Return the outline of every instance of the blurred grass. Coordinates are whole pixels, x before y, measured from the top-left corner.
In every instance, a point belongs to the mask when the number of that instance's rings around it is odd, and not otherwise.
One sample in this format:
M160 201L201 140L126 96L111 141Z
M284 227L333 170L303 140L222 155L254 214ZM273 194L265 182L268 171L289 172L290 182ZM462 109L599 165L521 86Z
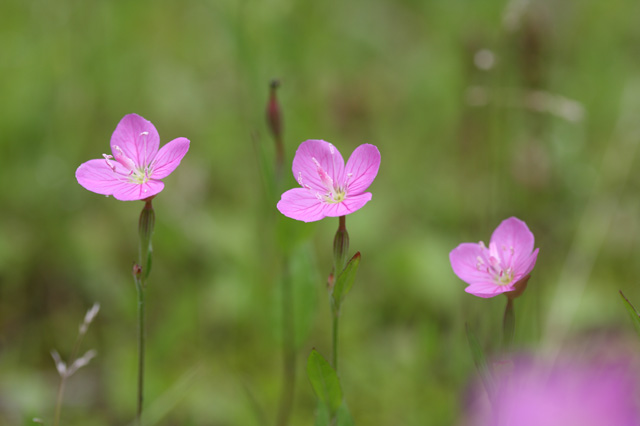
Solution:
M516 301L516 340L528 347L543 341L551 307L575 302L575 312L559 317L569 332L564 338L597 330L633 330L616 293L621 288L632 302L640 300L638 250L640 177L634 149L640 138L636 117L640 114L639 4L630 0L565 2L537 1L281 1L158 2L6 0L0 3L0 183L0 424L27 424L32 416L51 418L57 380L49 352L54 347L67 356L85 310L98 300L103 307L85 342L100 355L70 380L63 417L68 424L97 425L126 424L134 411L135 373L135 292L129 269L137 254L136 222L142 203L123 203L86 192L73 178L78 165L107 151L109 138L121 116L134 111L155 123L163 143L183 135L192 141L191 150L155 202L157 221L148 302L148 407L174 404L158 424L193 425L258 424L247 389L272 421L280 389L278 303L274 200L265 199L253 140L271 150L263 116L270 78L280 78L288 160L300 142L314 137L332 141L346 157L360 143L374 143L383 154L370 205L347 218L352 250L363 252L359 276L342 314L341 378L349 407L358 424L453 425L464 403L465 387L475 375L463 327L468 321L488 348L496 346L504 300L473 299L450 270L447 253L460 242L486 240L499 221L514 214L529 223L541 253L525 297ZM291 224L310 239L305 245L317 289L307 293L310 333L299 352L302 361L313 346L326 354L330 352L330 314L323 283L331 265L331 242L338 222L326 219L316 224ZM542 91L578 102L585 114L576 121L522 107L527 91ZM312 424L313 393L300 368L292 424ZM473 63L480 48L494 53L496 65L484 71ZM562 276L577 277L578 283L556 294ZM526 7L512 25L503 17L519 5ZM611 154L629 167L603 166Z

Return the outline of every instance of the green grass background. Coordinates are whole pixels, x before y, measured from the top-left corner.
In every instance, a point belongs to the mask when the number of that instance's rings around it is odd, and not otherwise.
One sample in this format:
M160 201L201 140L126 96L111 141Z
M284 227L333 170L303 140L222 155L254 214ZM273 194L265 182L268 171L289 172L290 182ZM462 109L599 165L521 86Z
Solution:
M352 250L363 253L358 279L343 308L341 323L341 380L352 415L359 425L457 425L475 372L463 328L470 323L489 352L498 346L504 298L478 299L463 292L464 284L451 271L447 255L459 242L486 240L501 220L514 215L528 222L541 252L526 294L516 301L516 341L525 348L606 340L637 348L617 290L640 304L640 209L637 146L640 141L640 3L631 0L529 1L368 0L307 2L290 0L201 1L3 0L0 13L0 425L28 424L35 415L50 425L58 380L49 352L54 348L68 357L84 312L97 300L103 306L83 345L98 350L98 357L68 381L62 424L91 426L129 424L135 411L136 303L131 267L137 256L137 221L142 202L120 202L85 191L73 177L78 164L108 152L110 135L123 115L135 112L155 123L163 143L181 136L191 139L191 149L155 201L154 265L148 288L147 406L155 425L254 425L274 423L281 382L279 260L276 228L283 222L265 186L259 158L274 154L264 115L270 78L281 79L279 95L284 117L287 170L298 143L311 138L330 140L346 156L362 142L378 145L383 159L370 204L347 218ZM314 396L302 368L312 346L329 357L331 320L325 287L337 219L325 219L315 224L289 223L298 237L292 257L299 350L293 425L313 425ZM488 48L495 56L495 66L485 71L474 65L474 54ZM569 121L558 112L568 101L579 114ZM287 171L286 188L296 184Z

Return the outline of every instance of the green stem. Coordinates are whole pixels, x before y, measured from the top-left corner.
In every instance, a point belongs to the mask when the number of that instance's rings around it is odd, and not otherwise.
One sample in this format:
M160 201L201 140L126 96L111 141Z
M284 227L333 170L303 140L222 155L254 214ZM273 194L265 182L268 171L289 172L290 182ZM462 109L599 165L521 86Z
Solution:
M514 312L513 299L507 296L507 303L504 314L503 319L503 350L505 353L509 351L512 345L513 341L515 325L515 316Z
M333 311L333 325L332 329L333 351L332 361L334 370L338 373L338 334L339 316L339 312L337 309Z
M136 420L138 425L142 424L141 419L143 404L143 400L145 355L145 296L144 281L140 279L136 279L137 297L138 304L137 308L138 312L138 322L137 326L138 338L138 379L137 402Z
M295 383L296 367L295 345L294 336L295 332L294 325L293 302L291 281L289 273L289 264L285 260L283 269L282 290L282 302L283 362L283 385L280 405L278 411L276 424L279 426L284 426L288 425L291 411L293 404Z
M141 213L139 221L139 236L140 240L139 251L139 263L135 265L133 273L137 292L137 309L138 353L138 383L136 419L137 425L142 426L142 413L144 398L144 378L145 356L145 342L146 338L145 325L145 299L146 281L150 273L151 265L152 246L151 241L153 233L155 221L155 214L152 204L152 198L144 200L145 205Z
M61 376L57 394L55 410L54 419L54 426L58 426L61 412L61 409L64 391L65 386L65 382L66 376Z

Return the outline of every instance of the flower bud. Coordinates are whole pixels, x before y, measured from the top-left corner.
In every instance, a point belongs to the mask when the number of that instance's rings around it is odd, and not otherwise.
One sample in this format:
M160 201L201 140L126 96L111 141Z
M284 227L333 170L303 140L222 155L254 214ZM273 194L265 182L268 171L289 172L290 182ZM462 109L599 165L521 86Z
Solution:
M345 266L349 248L349 236L346 227L346 217L342 215L339 219L339 227L334 238L333 248L334 260L334 276L337 277L341 274Z
M281 180L285 154L282 133L282 114L276 94L280 83L276 78L270 82L270 94L266 112L267 123L275 142L276 152L275 163L276 177L277 181Z
M155 221L155 213L153 209L151 199L147 199L139 219L139 231L140 245L139 249L140 263L138 266L141 268L145 278L148 277L151 266L151 257L152 247L151 240L153 233Z
M271 132L276 141L280 140L282 136L282 120L280 108L277 98L276 94L278 88L280 84L279 80L275 79L270 82L270 94L266 112L268 125Z

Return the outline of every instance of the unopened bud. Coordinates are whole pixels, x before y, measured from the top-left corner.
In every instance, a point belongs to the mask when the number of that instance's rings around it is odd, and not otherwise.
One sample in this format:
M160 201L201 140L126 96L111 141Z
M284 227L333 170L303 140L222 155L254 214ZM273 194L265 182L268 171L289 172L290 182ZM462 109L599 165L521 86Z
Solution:
M145 200L145 205L140 215L139 222L139 231L140 245L139 249L140 263L145 279L149 274L151 266L152 238L155 222L155 213L153 208L151 199Z
M279 80L275 79L270 82L270 91L269 100L267 106L266 115L268 126L274 139L276 151L275 162L276 177L277 181L281 181L285 154L282 131L282 115L276 93L280 84Z
M349 236L346 227L346 217L342 215L339 219L339 227L334 238L333 248L334 260L334 276L339 276L342 272L345 266L349 248Z
M142 268L137 263L133 265L133 273L134 279L138 280L141 278L142 272Z
M270 94L266 112L268 125L271 132L276 141L282 137L282 120L280 108L277 97L277 90L280 84L279 80L275 79L270 82Z

